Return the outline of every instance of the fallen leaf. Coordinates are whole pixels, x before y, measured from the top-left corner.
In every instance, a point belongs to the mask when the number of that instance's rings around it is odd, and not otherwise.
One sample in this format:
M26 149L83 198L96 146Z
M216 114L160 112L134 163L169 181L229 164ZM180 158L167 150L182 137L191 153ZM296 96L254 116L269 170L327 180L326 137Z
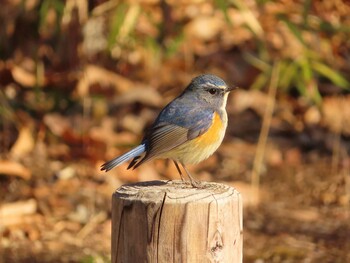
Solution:
M76 87L76 91L78 96L82 98L89 94L89 89L91 85L95 84L99 84L102 86L110 86L114 87L117 92L122 93L131 90L135 85L135 83L120 75L116 73L94 65L87 65Z
M14 80L21 85L25 87L29 87L42 86L46 84L46 81L44 69L41 61L36 61L29 57L24 57L19 61L20 62L15 64L9 63L8 62L8 66L11 70L12 75Z
M288 149L285 153L285 160L286 164L290 165L291 166L297 166L301 164L302 162L302 154L299 148L295 147L294 148Z
M306 111L304 115L304 119L306 123L307 124L311 125L315 125L319 123L321 119L321 114L319 110L316 106L312 106Z
M184 30L189 39L196 38L197 38L203 41L207 41L212 39L219 34L223 27L224 21L221 17L217 16L198 16L189 23L186 25Z
M243 202L244 207L254 206L254 207L258 205L262 202L268 197L268 193L263 189L260 187L258 191L256 188L249 183L241 182L236 181L236 182L229 183L227 184L235 188L241 194Z
M25 215L34 214L37 210L37 201L34 199L29 199L29 200L10 203L5 203L0 206L0 217L5 218L11 216L21 216Z
M136 87L131 90L117 97L113 101L115 105L123 105L138 102L142 104L150 106L157 107L161 106L163 103L163 99L159 92L154 89L146 87Z
M75 176L76 175L76 171L73 166L68 166L64 168L57 172L57 177L61 180L67 180Z
M24 126L19 130L19 135L15 143L12 147L10 153L12 157L18 158L22 157L32 151L34 147L34 140L33 136L32 131L28 126Z
M320 220L321 214L315 209L311 209L312 208L308 209L290 210L285 211L285 215L289 215L287 216L295 220L306 222L314 222Z
M25 87L33 87L36 85L37 81L36 77L34 73L30 72L19 66L14 66L11 71L13 77L16 82Z
M107 146L122 145L133 145L137 140L137 136L129 132L122 132L116 133L114 130L114 122L113 118L112 118L107 117L102 120L101 125L102 126L96 127L92 127L89 134L91 138L92 139L98 141L104 142Z
M84 239L88 234L94 230L102 223L107 219L107 214L105 211L101 211L88 220L86 225L81 229L77 235L78 238L80 239Z
M271 147L266 147L265 151L266 151L265 155L266 163L271 166L275 167L279 166L283 164L283 158L281 150L275 147L273 147L269 146Z
M133 132L135 134L142 134L143 131L146 123L146 121L143 117L143 116L134 115L128 114L130 115L127 115L122 119L121 124L123 128Z
M67 130L69 130L70 126L70 124L68 120L61 115L56 113L49 114L49 113L44 116L44 122L53 134L59 137Z
M29 180L31 177L31 171L19 163L13 161L5 160L0 160L0 174L3 174L11 176L17 176L22 178L26 180Z
M338 133L342 133L350 136L350 96L345 96L343 97L329 97L324 99L322 105L322 121L324 125L332 131Z
M248 109L251 109L255 111L259 116L263 116L268 102L268 98L267 94L257 90L252 90L248 91L242 90L236 90L233 94L231 98L231 103L232 107L235 112L240 113Z
M41 225L44 220L42 215L37 213L33 214L24 215L12 216L8 216L5 220L1 218L1 213L0 216L1 223L0 226L3 227L7 227L21 225L25 224L30 225Z

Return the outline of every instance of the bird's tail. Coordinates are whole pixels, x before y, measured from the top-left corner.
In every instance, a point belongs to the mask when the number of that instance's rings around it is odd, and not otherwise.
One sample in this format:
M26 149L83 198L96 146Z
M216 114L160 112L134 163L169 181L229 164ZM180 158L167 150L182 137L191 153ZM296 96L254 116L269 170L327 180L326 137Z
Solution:
M145 152L145 144L141 144L128 152L109 161L105 163L101 166L101 171L105 170L106 172L123 163L131 159L141 155L141 154Z

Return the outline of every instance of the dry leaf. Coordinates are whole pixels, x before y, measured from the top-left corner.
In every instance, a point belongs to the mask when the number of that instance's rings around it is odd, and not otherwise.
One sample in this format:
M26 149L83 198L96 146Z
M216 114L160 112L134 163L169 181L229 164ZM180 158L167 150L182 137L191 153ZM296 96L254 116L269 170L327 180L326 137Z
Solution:
M298 221L309 222L314 222L320 220L321 215L320 212L315 209L311 209L311 208L309 209L290 210L285 211L285 214L283 215L287 215L291 218Z
M0 216L1 226L4 227L8 227L26 224L27 225L33 225L38 226L36 225L41 225L44 219L42 215L37 213L33 214L23 215L13 216L9 216L5 219L7 220L1 218L1 213Z
M316 106L312 106L306 111L304 115L304 119L306 123L307 124L311 125L315 125L319 123L321 119L321 114L319 110Z
M34 147L34 140L33 136L32 131L28 126L24 126L19 130L19 135L16 142L15 143L12 147L10 152L12 157L18 158L22 157L32 151Z
M14 66L12 69L12 75L15 81L21 85L25 87L33 87L36 85L37 81L36 77L34 74L34 73L29 72L21 67L19 66Z
M27 180L31 178L31 171L19 163L12 161L4 160L0 160L0 174L3 174L11 176L17 176Z
M259 116L263 116L264 114L265 109L268 102L268 95L260 91L254 90L249 91L241 90L237 90L233 93L230 105L231 104L234 110L234 111L239 113L244 111L248 109L251 109L255 111Z
M39 61L34 61L32 58L28 57L23 57L19 63L20 64L14 64L10 63L7 65L11 68L11 72L14 80L21 85L25 87L30 87L41 86L45 85L46 81L44 74L44 69L42 63Z
M102 223L107 219L107 214L105 211L101 211L88 220L87 224L81 229L77 235L78 238L80 239L84 239L88 234L94 230Z
M126 93L115 98L114 103L114 104L118 105L122 105L129 104L137 102L150 106L157 107L161 106L163 103L163 99L159 92L153 89L145 87L142 88L138 87L139 88L134 88Z
M107 117L102 120L101 126L91 128L89 134L92 140L100 141L106 143L106 145L110 146L119 145L130 145L134 144L137 140L136 136L129 132L124 132L116 133L114 130L114 123L113 118L109 118Z
M203 41L207 41L212 39L219 34L219 33L222 29L224 22L222 18L218 16L199 16L194 19L189 23L186 25L184 30L189 39L196 38L197 38Z
M59 137L62 136L63 133L70 128L70 124L68 120L61 115L56 113L49 114L49 113L44 116L44 122L48 127L53 134Z
M342 133L350 136L350 95L345 97L329 97L324 99L322 105L322 120L324 125L332 131L338 133Z
M266 162L268 165L276 167L277 166L283 165L283 158L281 150L279 148L270 146L268 145L265 150L265 158Z
M241 195L242 197L244 207L254 206L254 207L258 205L262 202L268 197L268 192L261 188L258 190L249 183L250 184L243 182L233 182L228 184L229 185L237 189Z
M85 69L81 78L78 83L76 88L78 96L82 98L89 94L89 87L93 84L99 84L102 86L113 86L117 92L122 93L128 91L136 85L131 81L124 77L113 72L97 66L93 65L88 65Z
M130 115L126 115L122 120L121 124L123 128L133 132L135 134L140 134L143 132L145 125L146 122L143 116L128 114Z
M295 148L288 149L285 153L285 163L291 166L297 166L301 164L302 163L302 159L303 157L301 152L299 148L293 147Z
M21 216L26 215L33 214L36 212L37 208L37 201L34 199L30 199L25 201L20 201L12 203L5 203L0 206L0 217L4 218L12 216Z

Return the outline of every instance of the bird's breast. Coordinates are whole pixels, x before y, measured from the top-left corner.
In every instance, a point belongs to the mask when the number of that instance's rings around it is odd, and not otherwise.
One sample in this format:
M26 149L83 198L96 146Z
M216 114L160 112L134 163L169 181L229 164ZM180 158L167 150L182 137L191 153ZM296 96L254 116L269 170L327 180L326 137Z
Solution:
M211 126L210 127L206 132L196 138L192 140L194 144L202 145L204 149L205 148L210 146L218 144L220 145L223 139L227 124L217 112L214 112Z
M167 157L174 159L186 164L195 164L207 158L215 152L222 142L224 137L227 124L227 116L225 111L224 115L214 112L211 126L206 132L195 138L177 147L170 152Z

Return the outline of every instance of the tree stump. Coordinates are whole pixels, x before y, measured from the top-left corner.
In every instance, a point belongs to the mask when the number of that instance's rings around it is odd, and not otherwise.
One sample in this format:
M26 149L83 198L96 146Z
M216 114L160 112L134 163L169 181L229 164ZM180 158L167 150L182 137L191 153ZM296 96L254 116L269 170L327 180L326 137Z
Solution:
M238 263L242 262L242 202L239 192L233 188L222 184L203 182L203 188L195 188L181 181L149 181L121 186L113 195L112 199L112 262L134 263L143 262L219 262Z

